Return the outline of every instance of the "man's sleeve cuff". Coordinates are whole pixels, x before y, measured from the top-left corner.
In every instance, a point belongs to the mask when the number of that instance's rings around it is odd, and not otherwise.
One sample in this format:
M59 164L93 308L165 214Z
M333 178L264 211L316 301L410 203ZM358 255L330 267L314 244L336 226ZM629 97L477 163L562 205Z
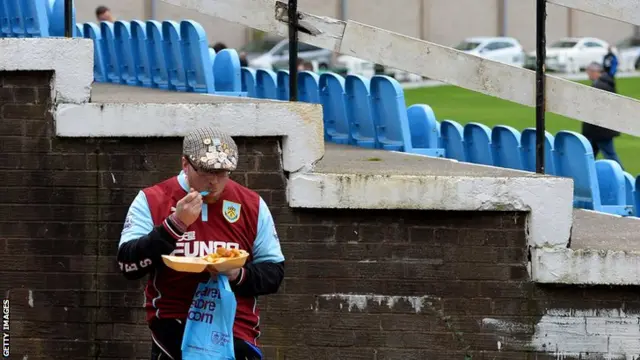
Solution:
M184 231L177 225L172 221L171 216L169 216L162 223L164 228L169 234L172 237L176 240L177 240L181 239L184 233Z
M238 286L242 284L245 280L245 268L243 267L241 268L240 269L240 273L238 276L238 277L235 282L235 286Z

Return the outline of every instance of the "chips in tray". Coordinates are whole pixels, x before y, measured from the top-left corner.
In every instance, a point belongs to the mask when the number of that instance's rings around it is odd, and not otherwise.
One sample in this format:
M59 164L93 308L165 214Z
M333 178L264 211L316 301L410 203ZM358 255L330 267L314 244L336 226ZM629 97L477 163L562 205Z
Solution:
M219 263L225 261L229 259L241 257L241 251L237 249L226 249L222 247L218 247L214 253L209 254L204 257L204 260L211 263Z
M208 267L212 267L221 272L243 267L250 254L244 250L232 249L228 250L222 247L218 247L215 252L202 257L190 257L178 256L162 255L164 263L170 268L176 271L198 273L205 271Z

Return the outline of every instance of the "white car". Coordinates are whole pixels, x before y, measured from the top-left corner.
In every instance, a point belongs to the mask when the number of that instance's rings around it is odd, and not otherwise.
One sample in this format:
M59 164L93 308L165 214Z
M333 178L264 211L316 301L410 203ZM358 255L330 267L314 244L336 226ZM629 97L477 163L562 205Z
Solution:
M288 41L287 39L283 39L266 52L256 56L249 57L249 66L253 68L261 68L265 69L280 68L288 69L289 52ZM321 69L328 69L332 63L333 51L300 42L298 44L298 58L308 61L317 61Z
M601 39L590 37L585 37L581 38L563 38L551 44L546 50L546 59L545 61L546 69L554 71L570 73L577 73L584 69L592 62L602 63L604 56L608 53L609 43ZM534 58L537 52L534 51L528 54Z
M618 50L619 71L631 71L640 70L640 37L633 36L628 38L627 38L617 44L616 47Z
M507 64L520 67L524 66L525 57L525 53L519 41L510 37L472 37L466 39L454 47L454 49L470 54Z
M367 78L372 78L375 74L374 64L370 62L361 59L346 55L341 55L336 58L335 67L345 69L347 75L353 74L363 76Z

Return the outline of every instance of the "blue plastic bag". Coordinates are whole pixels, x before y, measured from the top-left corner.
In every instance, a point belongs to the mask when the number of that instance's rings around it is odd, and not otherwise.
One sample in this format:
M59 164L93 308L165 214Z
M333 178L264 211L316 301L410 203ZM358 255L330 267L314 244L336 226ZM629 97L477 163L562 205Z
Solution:
M200 283L194 295L188 315L181 348L183 360L219 360L235 360L233 340L233 327L237 304L235 296L231 290L228 279L225 275L218 274L216 279L212 278L207 282Z

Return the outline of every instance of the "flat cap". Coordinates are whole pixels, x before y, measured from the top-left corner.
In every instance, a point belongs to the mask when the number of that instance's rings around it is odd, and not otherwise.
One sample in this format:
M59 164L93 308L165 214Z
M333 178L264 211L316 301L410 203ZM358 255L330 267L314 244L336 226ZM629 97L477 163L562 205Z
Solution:
M233 171L236 169L239 155L237 146L233 139L228 134L213 128L200 128L189 133L184 137L183 144L183 155L188 157L196 169L200 171L211 172L222 170Z

